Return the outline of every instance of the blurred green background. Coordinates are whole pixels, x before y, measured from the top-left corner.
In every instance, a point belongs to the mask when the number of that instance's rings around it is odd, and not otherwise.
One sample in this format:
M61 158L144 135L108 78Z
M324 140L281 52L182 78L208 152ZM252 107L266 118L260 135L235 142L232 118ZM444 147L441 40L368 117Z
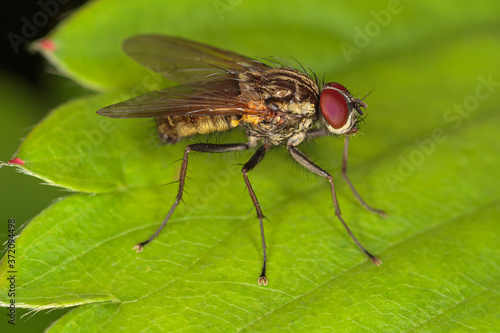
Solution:
M80 33L97 39L91 44L88 39L73 38L58 51L56 64L63 64L63 69L73 80L56 75L54 67L44 66L35 83L3 69L0 75L1 135L0 160L6 162L13 156L23 137L52 109L67 100L102 90L125 89L141 79L144 74L138 67L121 75L119 68L133 68L120 52L119 43L126 37L138 31L166 33L202 41L250 56L294 57L315 70L320 77L325 73L327 81L339 81L361 94L374 90L367 100L370 107L363 136L356 139L353 165L369 175L369 166L359 165L366 161L376 162L390 155L391 150L403 149L400 155L394 155L392 168L385 169L397 177L402 155L407 161L416 139L428 138L433 129L446 126L449 134L454 121L443 121L443 114L476 92L479 76L486 78L492 74L495 81L500 79L497 61L499 45L500 6L492 1L473 3L462 1L359 1L347 3L340 1L322 1L275 3L263 1L228 1L216 0L169 4L158 1L145 2L136 12L130 11L132 2L104 1L100 11L84 9L77 22L71 24L72 16L64 16L62 8L51 22L66 19L57 34L61 40ZM41 186L38 179L17 173L14 168L3 167L0 171L2 190L0 201L2 222L14 217L21 226L66 192L50 186ZM64 314L64 309L19 318L26 311L19 308L16 331L35 332L43 331L49 323ZM460 118L461 123L488 115L499 100L498 91L493 91L492 97L481 103L477 111ZM438 164L427 177L445 177L454 171L441 171ZM458 331L467 329L444 325L435 331ZM456 148L465 158L474 148L461 146ZM322 152L321 147L308 146L308 150L318 157ZM99 65L89 66L82 59L91 59L94 55ZM413 190L423 197L428 189L414 186ZM406 177L403 181L395 183L397 190L404 192ZM471 192L491 193L477 186L470 186ZM384 185L386 193L394 190L388 180ZM100 69L104 66L117 75L112 77ZM9 29L22 35L22 26ZM454 185L444 182L452 196ZM493 150L481 154L492 154L491 163L496 163ZM31 22L34 14L30 13L17 18L27 17ZM0 328L10 328L2 318ZM12 52L7 41L4 52ZM378 198L384 208L391 205ZM110 30L100 36L103 26ZM157 28L163 18L165 27ZM35 14L45 8L35 7ZM498 138L484 138L496 142ZM418 165L413 172L419 174ZM492 194L492 201L499 199Z

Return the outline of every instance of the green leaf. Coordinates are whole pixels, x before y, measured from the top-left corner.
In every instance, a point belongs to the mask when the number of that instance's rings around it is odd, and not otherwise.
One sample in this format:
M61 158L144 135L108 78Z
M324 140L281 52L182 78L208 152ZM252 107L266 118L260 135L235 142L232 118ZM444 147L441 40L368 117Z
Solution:
M436 8L427 3L401 2L401 10L363 47L355 44L356 27L364 29L377 22L372 12L390 11L387 1L347 7L332 2L312 11L310 3L293 2L288 5L296 15L288 15L277 3L243 2L237 5L217 1L193 7L189 0L172 6L153 1L146 9L133 2L100 1L83 8L48 37L58 45L50 57L75 80L100 88L116 88L116 92L71 101L53 111L26 139L16 155L26 162L22 169L50 183L78 192L64 198L33 218L17 240L17 305L29 308L77 307L49 328L50 332L141 330L160 331L277 331L286 328L292 331L495 331L500 324L499 307L500 251L498 247L500 208L497 182L500 153L498 142L500 69L495 65L500 49L494 4L485 2L472 8L442 1ZM172 33L224 47L250 56L291 55L353 90L363 92L375 90L366 100L370 106L361 135L351 141L349 175L366 201L389 212L385 220L362 210L340 175L342 141L324 137L300 147L333 173L343 215L362 243L385 262L375 268L354 245L334 215L327 183L303 176L281 148L270 152L249 178L270 222L265 223L269 262L267 287L257 286L261 256L259 228L237 164L249 160L252 151L220 156L190 156L187 194L163 233L139 255L131 250L134 244L147 238L160 225L178 190L175 182L186 142L163 147L154 139L154 122L147 120L101 118L94 110L151 88L152 77L122 55L118 45L126 36L145 31ZM244 134L235 132L216 138L225 142L244 142ZM6 289L7 262L5 256L0 264L0 286ZM348 42L359 50L346 59L339 45ZM207 24L220 19L214 6L222 3L230 6L216 25ZM179 33L182 19L193 23ZM0 298L4 305L9 301L4 292Z
M111 119L98 116L95 110L118 101L116 94L107 94L70 101L55 110L31 132L16 155L25 162L26 171L39 177L51 184L62 186L74 191L91 192L105 192L124 189L129 187L157 185L165 182L175 174L174 170L166 172L159 167L158 159L164 158L164 153L151 130L155 122L149 121L126 120L122 122L117 122ZM146 173L142 171L148 169L151 164L158 164L157 168Z

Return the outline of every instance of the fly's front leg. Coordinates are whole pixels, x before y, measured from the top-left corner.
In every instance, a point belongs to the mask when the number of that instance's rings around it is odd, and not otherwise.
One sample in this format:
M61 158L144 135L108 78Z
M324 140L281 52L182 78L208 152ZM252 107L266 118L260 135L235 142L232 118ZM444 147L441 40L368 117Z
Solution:
M320 137L331 135L331 132L327 131L329 130L321 129L311 129L313 130L309 130L306 134L306 139L309 140L311 140Z
M384 211L379 209L376 209L370 206L364 201L355 188L349 178L347 174L347 163L348 153L349 139L348 135L345 139L343 155L342 169L342 173L343 177L348 184L351 190L357 199L363 207L369 211L377 214L383 217L387 217Z
M209 153L220 153L245 150L249 148L248 144L193 144L187 146L185 150L180 171L179 180L179 187L176 199L162 223L155 233L146 240L134 246L138 253L142 251L144 247L158 236L161 231L166 225L178 205L182 199L185 183L188 161L188 156L189 152L193 151Z
M350 180L347 174L347 162L348 156L349 136L346 136L344 144L343 156L342 167L342 175L345 180L353 193L362 206L369 211L377 214L383 217L387 216L383 210L377 209L370 206L365 202L359 194ZM314 129L309 131L306 135L306 139L313 139L325 136L330 135L329 131L322 129Z
M266 265L267 261L266 246L264 231L263 220L264 216L262 212L260 204L251 185L248 177L247 172L251 170L264 158L265 154L269 147L263 144L243 167L242 171L245 182L247 188L255 208L258 219L259 219L261 235L263 252L263 264L261 274L258 280L258 284L266 286L268 283L266 276Z
M312 172L320 176L325 178L329 181L331 188L331 192L336 216L341 222L348 233L353 240L363 253L364 253L368 256L372 263L378 266L383 262L380 259L373 255L365 249L352 232L342 217L336 194L334 185L333 178L329 173L310 161L308 157L301 152L294 146L288 144L287 148L292 157L301 165Z

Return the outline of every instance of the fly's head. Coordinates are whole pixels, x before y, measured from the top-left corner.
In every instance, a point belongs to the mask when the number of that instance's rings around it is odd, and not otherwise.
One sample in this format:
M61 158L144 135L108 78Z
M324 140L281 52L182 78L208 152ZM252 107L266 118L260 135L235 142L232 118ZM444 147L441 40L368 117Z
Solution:
M320 95L319 108L320 106L320 115L322 122L331 133L337 135L346 135L355 134L358 130L357 125L358 117L363 115L361 108L366 108L367 106L361 99L357 99L342 85L338 83L328 83L324 85Z

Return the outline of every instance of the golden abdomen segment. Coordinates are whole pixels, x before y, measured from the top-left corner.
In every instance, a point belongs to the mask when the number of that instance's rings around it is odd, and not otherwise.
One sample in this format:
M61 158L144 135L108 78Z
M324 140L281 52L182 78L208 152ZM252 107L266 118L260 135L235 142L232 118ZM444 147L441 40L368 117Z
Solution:
M161 117L157 118L157 123L159 135L165 142L172 143L178 142L180 139L198 134L206 134L219 131L226 131L233 128L234 121L238 120L239 116L208 116L204 115L202 116L181 116Z

